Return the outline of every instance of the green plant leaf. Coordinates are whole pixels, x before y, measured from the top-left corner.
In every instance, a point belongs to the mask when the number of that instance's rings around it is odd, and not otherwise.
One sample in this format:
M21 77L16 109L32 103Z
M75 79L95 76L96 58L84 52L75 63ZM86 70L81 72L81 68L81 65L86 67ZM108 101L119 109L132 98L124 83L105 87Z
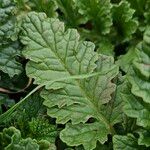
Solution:
M38 142L34 139L29 138L23 139L21 136L21 132L17 129L14 127L11 127L3 129L3 132L0 132L0 146L2 149L9 150L15 149L18 150L32 150L30 149L35 150L56 150L54 146L49 143L48 141L44 140L42 140Z
M86 19L82 17L81 16L78 12L77 4L75 3L77 3L76 0L53 0L56 4L63 14L62 16L59 16L65 20L67 25L71 27L76 27L80 24L83 24L84 23Z
M126 1L122 0L124 1L122 1L118 4L114 4L112 9L112 13L114 28L118 37L118 40L127 41L131 39L132 35L133 34L134 34L137 28L138 24L137 20L134 17L133 19L133 15L135 11L135 10L130 8L130 4Z
M138 45L137 50L137 59L136 57L133 63L133 69L131 69L131 70L128 77L129 80L132 85L132 93L137 96L143 98L143 99L146 103L150 103L150 91L149 93L150 85L150 81L149 83L150 75L150 41L149 43L150 35L150 27L148 27L144 34L143 42Z
M22 38L22 42L26 45L26 49L24 52L25 57L31 60L27 65L26 69L27 73L30 77L35 79L34 83L46 85L46 89L53 85L52 81L63 80L70 78L76 78L77 76L82 77L82 75L89 75L94 70L96 66L95 61L98 60L98 55L94 51L94 44L90 42L85 42L79 41L79 35L76 30L72 29L68 29L67 31L64 31L64 24L57 19L48 19L44 13L35 13L33 12L28 14L28 15L24 21L22 28L24 29L24 35ZM60 85L56 84L52 86L55 88L60 88Z
M17 10L14 2L12 1L14 0L1 0L0 3L0 42L0 70L4 72L5 73L9 74L10 77L12 77L17 74L20 74L22 70L22 67L20 63L16 61L17 56L19 56L20 55L19 48L18 44L14 42L14 44L11 39L14 35L15 37L16 32L15 27L16 29L16 17L15 17Z
M107 140L107 134L113 132L112 126L107 121L100 111L100 107L104 104L108 103L111 99L111 95L115 90L115 84L110 81L118 74L118 67L115 66L112 57L103 56L103 55L98 56L94 51L94 44L90 42L84 42L79 40L79 36L76 30L72 29L69 29L65 32L63 23L56 19L50 19L45 16L45 14L40 13L38 14L33 12L28 14L28 15L24 21L23 26L24 36L22 37L22 41L26 46L24 53L25 57L30 59L26 69L29 76L35 79L35 83L45 85L47 90L43 90L41 96L45 99L44 103L47 107L49 116L57 118L55 122L63 124L71 120L73 125L77 125L81 123L85 123L88 119L93 118L100 123L100 127L103 126L108 130L107 133L100 130L101 134L106 136L102 136L97 139L103 142ZM94 148L96 145L96 141L91 143L91 147ZM81 139L81 143L85 144L84 139ZM44 38L46 34L47 39Z
M123 89L122 87L123 85L121 81L119 81L119 77L114 80L116 81L114 81L117 86L115 91L112 95L112 99L107 104L102 106L101 109L102 109L101 113L105 116L111 125L115 125L117 123L122 122L123 118L123 105L124 105L123 101L121 97L121 94Z
M1 69L4 73L8 73L10 77L12 77L17 74L20 74L22 71L22 65L17 61L16 60L17 56L19 56L20 55L19 48L17 43L15 43L11 45L4 45L1 47L0 45L0 71Z
M136 139L132 134L128 134L127 136L117 135L113 136L113 146L114 150L141 150L140 146L137 144L137 140Z
M7 150L17 149L18 150L24 149L31 150L29 149L38 150L39 148L39 147L35 140L30 139L32 138L23 139L22 140L20 131L13 127L11 127L7 129L4 129L2 133L0 133L1 143L0 141L1 145L1 148L5 148Z
M55 3L55 1L51 0L31 0L27 2L27 4L30 8L31 6L32 11L42 12L46 13L48 17L57 17L57 12L56 11L57 7Z
M133 63L133 60L137 57L136 48L134 47L132 47L128 49L128 51L125 55L121 55L118 59L116 63L117 64L119 65L122 70L126 73L128 72L131 67Z
M137 120L137 125L147 128L149 128L150 126L150 118L149 114L150 112L149 105L148 105L145 103L140 99L134 96L131 92L131 85L128 83L124 83L123 91L122 94L122 98L125 103L124 107L124 111L129 117L136 118Z
M147 130L142 130L138 132L140 136L138 140L138 144L141 145L146 145L144 146L149 147L150 145L150 134L149 129Z
M104 143L106 141L107 137L108 131L103 123L97 122L89 124L76 124L78 125L67 124L66 128L61 132L60 137L63 141L65 141L68 145L73 146L77 146L81 144L83 144L85 149L88 150L94 149L96 146L96 141L101 141L99 142Z
M110 32L110 28L112 25L111 10L112 4L111 6L110 0L77 0L77 5L79 9L79 13L83 15L83 16L88 19L87 20L92 22L93 26L99 33L104 35L109 33Z

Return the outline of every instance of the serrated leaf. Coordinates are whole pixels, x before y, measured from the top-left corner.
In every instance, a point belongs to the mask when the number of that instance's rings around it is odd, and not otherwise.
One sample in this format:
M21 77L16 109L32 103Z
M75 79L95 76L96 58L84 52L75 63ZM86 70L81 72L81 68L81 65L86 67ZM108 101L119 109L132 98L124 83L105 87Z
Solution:
M14 149L19 150L40 150L38 149L43 150L55 150L55 147L48 142L49 141L43 140L42 140L38 142L34 139L28 138L23 139L21 135L21 132L17 129L14 127L11 127L3 129L3 132L0 132L0 145L1 149L10 150Z
M90 42L83 42L79 41L79 35L76 30L72 29L64 30L64 24L57 19L48 19L44 13L35 13L33 12L28 14L28 15L24 21L22 28L24 29L24 35L22 38L22 42L26 45L26 49L24 52L25 57L31 60L27 65L26 69L28 76L35 78L35 84L45 84L48 89L54 80L64 80L73 76L85 74L86 75L90 74L94 69L96 67L95 62L98 58L98 55L94 51L94 44ZM55 83L54 88L61 87ZM41 51L42 48L42 53Z
M114 4L112 10L112 14L114 27L117 35L118 36L118 40L127 41L131 39L132 35L133 34L134 34L137 28L138 24L138 23L134 17L133 19L133 15L135 11L134 9L130 8L130 4L126 1L122 1L118 4Z
M108 131L103 123L95 122L96 123L86 124L79 124L75 125L67 124L66 128L61 132L60 137L61 139L69 145L72 146L77 146L81 144L83 144L85 149L88 150L94 149L96 146L96 141L101 141L99 142L104 143L106 141L107 137ZM103 132L100 131L102 130Z
M137 14L140 18L142 14L143 16L145 9L145 5L146 7L147 0L127 0L131 5L132 8L136 10L136 16Z
M46 13L48 17L57 17L57 11L56 13L57 6L55 5L55 1L51 0L31 0L27 2L27 4L30 8L31 6L32 11L42 12Z
M111 94L115 91L115 85L111 82L114 77L118 74L118 68L114 65L114 61L112 57L108 57L103 55L98 56L94 51L94 44L90 42L84 42L79 40L79 36L76 30L72 29L69 29L65 32L63 23L56 19L50 19L46 17L42 12L38 14L33 12L28 14L28 15L24 21L23 26L24 36L22 37L22 41L26 46L24 53L25 57L30 59L26 69L29 76L35 79L35 83L45 85L47 90L43 90L41 96L45 99L44 104L48 109L48 115L56 118L56 122L64 124L70 120L72 121L73 126L81 123L85 123L89 118L94 118L96 122L100 123L100 129L102 124L108 131L107 133L102 130L98 132L102 132L98 140L105 142L103 134L106 138L109 132L113 132L112 126L108 123L105 117L101 114L100 109L101 106L109 102L111 98ZM91 142L91 147L94 148L96 144L96 140L95 142ZM81 143L85 144L84 138L82 138ZM47 37L46 39L43 37Z
M63 18L63 20L65 20L67 25L71 27L76 27L80 24L83 24L85 22L85 18L81 17L81 16L78 12L77 4L75 3L77 3L76 0L53 0L56 4L63 14L63 15L59 17Z
M138 48L137 53L137 59L136 57L133 63L133 69L131 69L131 70L128 77L129 80L132 85L132 93L137 96L143 98L143 99L146 103L150 103L150 91L149 93L150 85L150 81L149 83L150 75L150 41L149 43L150 35L150 27L148 27L144 34L143 42L139 44L137 48Z
M1 142L1 148L3 148L7 150L11 150L13 149L20 150L24 149L29 150L34 149L32 150L37 150L39 149L39 145L35 142L37 141L30 139L32 138L23 139L22 140L20 131L13 127L11 127L7 129L4 129L2 133L0 134Z
M112 24L111 12L111 8L112 6L110 2L110 0L77 0L77 5L79 8L79 13L83 15L88 21L92 21L93 26L99 33L104 35L109 33L110 32L110 28Z
M138 143L140 145L146 145L144 146L149 147L150 145L150 134L149 130L142 130L138 132L140 137L139 136Z
M114 150L141 150L140 146L137 144L137 140L132 134L128 134L127 136L118 135L114 135L113 138L113 146Z
M150 127L150 111L149 107L146 103L142 102L142 100L134 96L131 92L131 85L128 83L124 83L123 91L121 95L122 95L122 99L123 99L125 103L124 107L124 111L129 117L136 118L137 120L137 125L148 128Z

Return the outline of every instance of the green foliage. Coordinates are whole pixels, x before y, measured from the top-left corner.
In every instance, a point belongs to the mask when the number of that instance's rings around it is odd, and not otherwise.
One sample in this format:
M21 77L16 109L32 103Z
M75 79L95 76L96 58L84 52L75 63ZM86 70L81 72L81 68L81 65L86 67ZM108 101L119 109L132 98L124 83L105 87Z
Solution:
M8 127L10 128L5 128L0 134L0 145L1 149L10 150L14 149L19 150L23 150L21 149L28 150L51 150L51 146L49 142L48 144L48 141L43 141L37 142L36 140L29 138L23 139L21 136L21 134L19 130L13 127Z
M136 29L137 29L138 23L134 17L133 19L133 15L135 11L135 10L130 8L130 4L129 3L125 1L122 1L118 4L114 4L112 10L112 12L113 22L116 33L117 34L119 39L124 41L129 40L130 40L133 33L135 33Z
M22 65L18 62L16 60L17 56L20 56L19 46L17 42L12 42L12 40L16 35L16 19L17 9L13 0L1 0L0 3L0 70L4 72L5 73L9 74L10 77L12 77L17 74L20 74L22 70Z
M15 149L22 150L100 150L146 150L150 149L150 49L150 0L0 0L0 149L9 150Z
M79 13L81 13L86 19L87 17L87 21L91 21L95 30L99 32L100 34L104 34L104 35L109 33L110 31L110 27L112 24L111 10L112 4L111 6L110 0L75 0L77 1L77 5L79 8Z

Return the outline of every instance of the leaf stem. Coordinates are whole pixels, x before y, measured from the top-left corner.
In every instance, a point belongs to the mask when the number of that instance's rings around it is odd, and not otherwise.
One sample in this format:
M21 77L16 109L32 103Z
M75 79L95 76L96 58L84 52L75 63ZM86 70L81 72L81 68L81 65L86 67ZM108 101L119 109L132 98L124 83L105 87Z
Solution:
M4 113L1 115L0 116L0 123L4 122L13 112L17 109L20 105L21 104L30 96L43 86L44 85L40 85L35 88L27 95L21 100L17 103Z

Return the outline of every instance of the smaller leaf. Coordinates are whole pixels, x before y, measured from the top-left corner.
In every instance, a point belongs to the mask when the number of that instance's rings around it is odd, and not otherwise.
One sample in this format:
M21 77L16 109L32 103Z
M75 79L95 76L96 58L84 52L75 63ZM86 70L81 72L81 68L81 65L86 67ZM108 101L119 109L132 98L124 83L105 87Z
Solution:
M122 96L121 96L123 100L125 103L124 107L124 111L129 117L136 118L137 120L137 125L142 126L147 128L148 127L149 129L150 125L150 117L149 113L150 115L149 105L145 104L147 103L142 102L142 100L136 97L132 94L130 90L131 90L131 85L128 83L124 83L123 92L122 91Z
M20 55L19 48L17 43L13 43L15 44L5 45L4 44L2 48L0 45L0 70L1 70L5 73L9 74L10 77L12 77L17 74L17 75L21 73L22 71L22 65L18 62L16 60L17 56L19 56Z
M137 140L132 134L128 134L127 136L118 135L114 135L113 138L113 146L114 150L141 150L140 146L137 144Z
M103 143L107 140L107 137L108 131L103 123L95 122L96 123L79 124L75 125L67 124L65 129L60 133L60 138L70 146L77 146L81 144L83 144L83 145L86 150L90 150L95 148L97 140Z
M137 28L138 24L138 23L134 17L133 19L133 15L135 11L134 9L130 8L130 4L126 1L122 1L118 4L114 4L112 10L112 14L114 27L117 33L118 38L119 42L120 40L124 41L128 41L130 38L131 40L132 34L134 34Z
M144 146L149 147L150 145L150 131L148 130L143 130L138 132L140 137L139 136L138 143L140 145L146 145Z
M118 59L116 63L119 65L122 70L126 73L130 70L129 69L132 65L133 61L137 56L136 52L136 48L132 47L130 48L129 48L127 53L125 55L121 55Z
M110 28L112 25L111 9L112 5L111 6L110 0L77 0L77 5L79 8L79 13L83 15L83 16L88 19L87 20L92 22L94 29L99 32L99 33L104 35L109 33L110 32Z

